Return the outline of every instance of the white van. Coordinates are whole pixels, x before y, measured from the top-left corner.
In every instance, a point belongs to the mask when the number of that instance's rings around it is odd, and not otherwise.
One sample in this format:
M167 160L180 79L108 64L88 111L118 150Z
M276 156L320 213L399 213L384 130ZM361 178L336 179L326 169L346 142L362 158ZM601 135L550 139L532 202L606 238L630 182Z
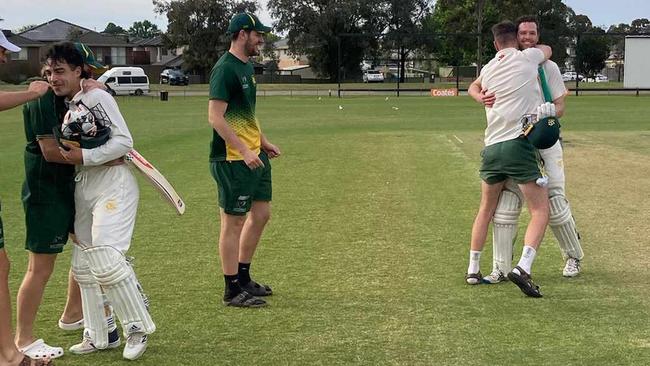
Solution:
M149 80L143 69L138 67L116 67L107 71L96 80L105 84L109 88L108 91L113 95L128 95L133 94L139 96L149 92Z

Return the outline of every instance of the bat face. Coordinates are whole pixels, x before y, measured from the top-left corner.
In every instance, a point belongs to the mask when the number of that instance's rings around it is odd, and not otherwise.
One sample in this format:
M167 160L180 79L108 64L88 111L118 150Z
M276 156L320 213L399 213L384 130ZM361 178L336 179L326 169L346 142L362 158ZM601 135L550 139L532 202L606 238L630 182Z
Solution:
M136 167L151 184L172 207L176 210L179 215L182 215L185 211L185 206L184 202L173 187L161 173L149 162L140 154L135 150L131 150L126 156L126 161Z

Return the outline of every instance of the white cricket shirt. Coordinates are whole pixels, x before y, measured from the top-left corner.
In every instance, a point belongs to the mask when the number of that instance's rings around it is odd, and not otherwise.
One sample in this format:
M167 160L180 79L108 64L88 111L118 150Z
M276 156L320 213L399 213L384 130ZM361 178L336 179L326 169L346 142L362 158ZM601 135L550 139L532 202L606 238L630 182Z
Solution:
M543 99L538 81L538 65L544 61L544 55L542 51L536 48L531 48L521 51L514 48L507 48L499 51L493 59L482 68L480 76L483 89L496 95L496 100L492 108L486 108L487 126L485 133L485 146L487 146L517 138L522 132L522 126L520 122L523 115L536 112L537 107L541 104Z

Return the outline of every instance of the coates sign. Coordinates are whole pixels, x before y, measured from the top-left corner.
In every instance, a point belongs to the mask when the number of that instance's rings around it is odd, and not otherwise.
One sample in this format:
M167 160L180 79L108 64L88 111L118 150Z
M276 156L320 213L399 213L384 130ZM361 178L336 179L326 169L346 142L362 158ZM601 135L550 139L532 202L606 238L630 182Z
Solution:
M458 89L456 88L450 88L446 89L431 89L431 96L434 97L441 97L458 96Z

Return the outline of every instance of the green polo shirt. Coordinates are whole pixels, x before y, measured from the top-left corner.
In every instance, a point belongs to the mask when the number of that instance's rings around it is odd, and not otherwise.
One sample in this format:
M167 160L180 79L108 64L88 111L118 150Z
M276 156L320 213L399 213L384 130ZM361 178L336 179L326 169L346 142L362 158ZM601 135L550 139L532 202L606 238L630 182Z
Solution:
M245 145L256 154L260 154L261 140L261 131L255 114L256 94L256 82L254 76L254 69L251 62L243 62L228 51L217 62L212 69L210 80L210 99L222 100L228 104L225 116L226 122ZM244 160L240 153L226 142L214 129L211 145L210 161L229 161Z

